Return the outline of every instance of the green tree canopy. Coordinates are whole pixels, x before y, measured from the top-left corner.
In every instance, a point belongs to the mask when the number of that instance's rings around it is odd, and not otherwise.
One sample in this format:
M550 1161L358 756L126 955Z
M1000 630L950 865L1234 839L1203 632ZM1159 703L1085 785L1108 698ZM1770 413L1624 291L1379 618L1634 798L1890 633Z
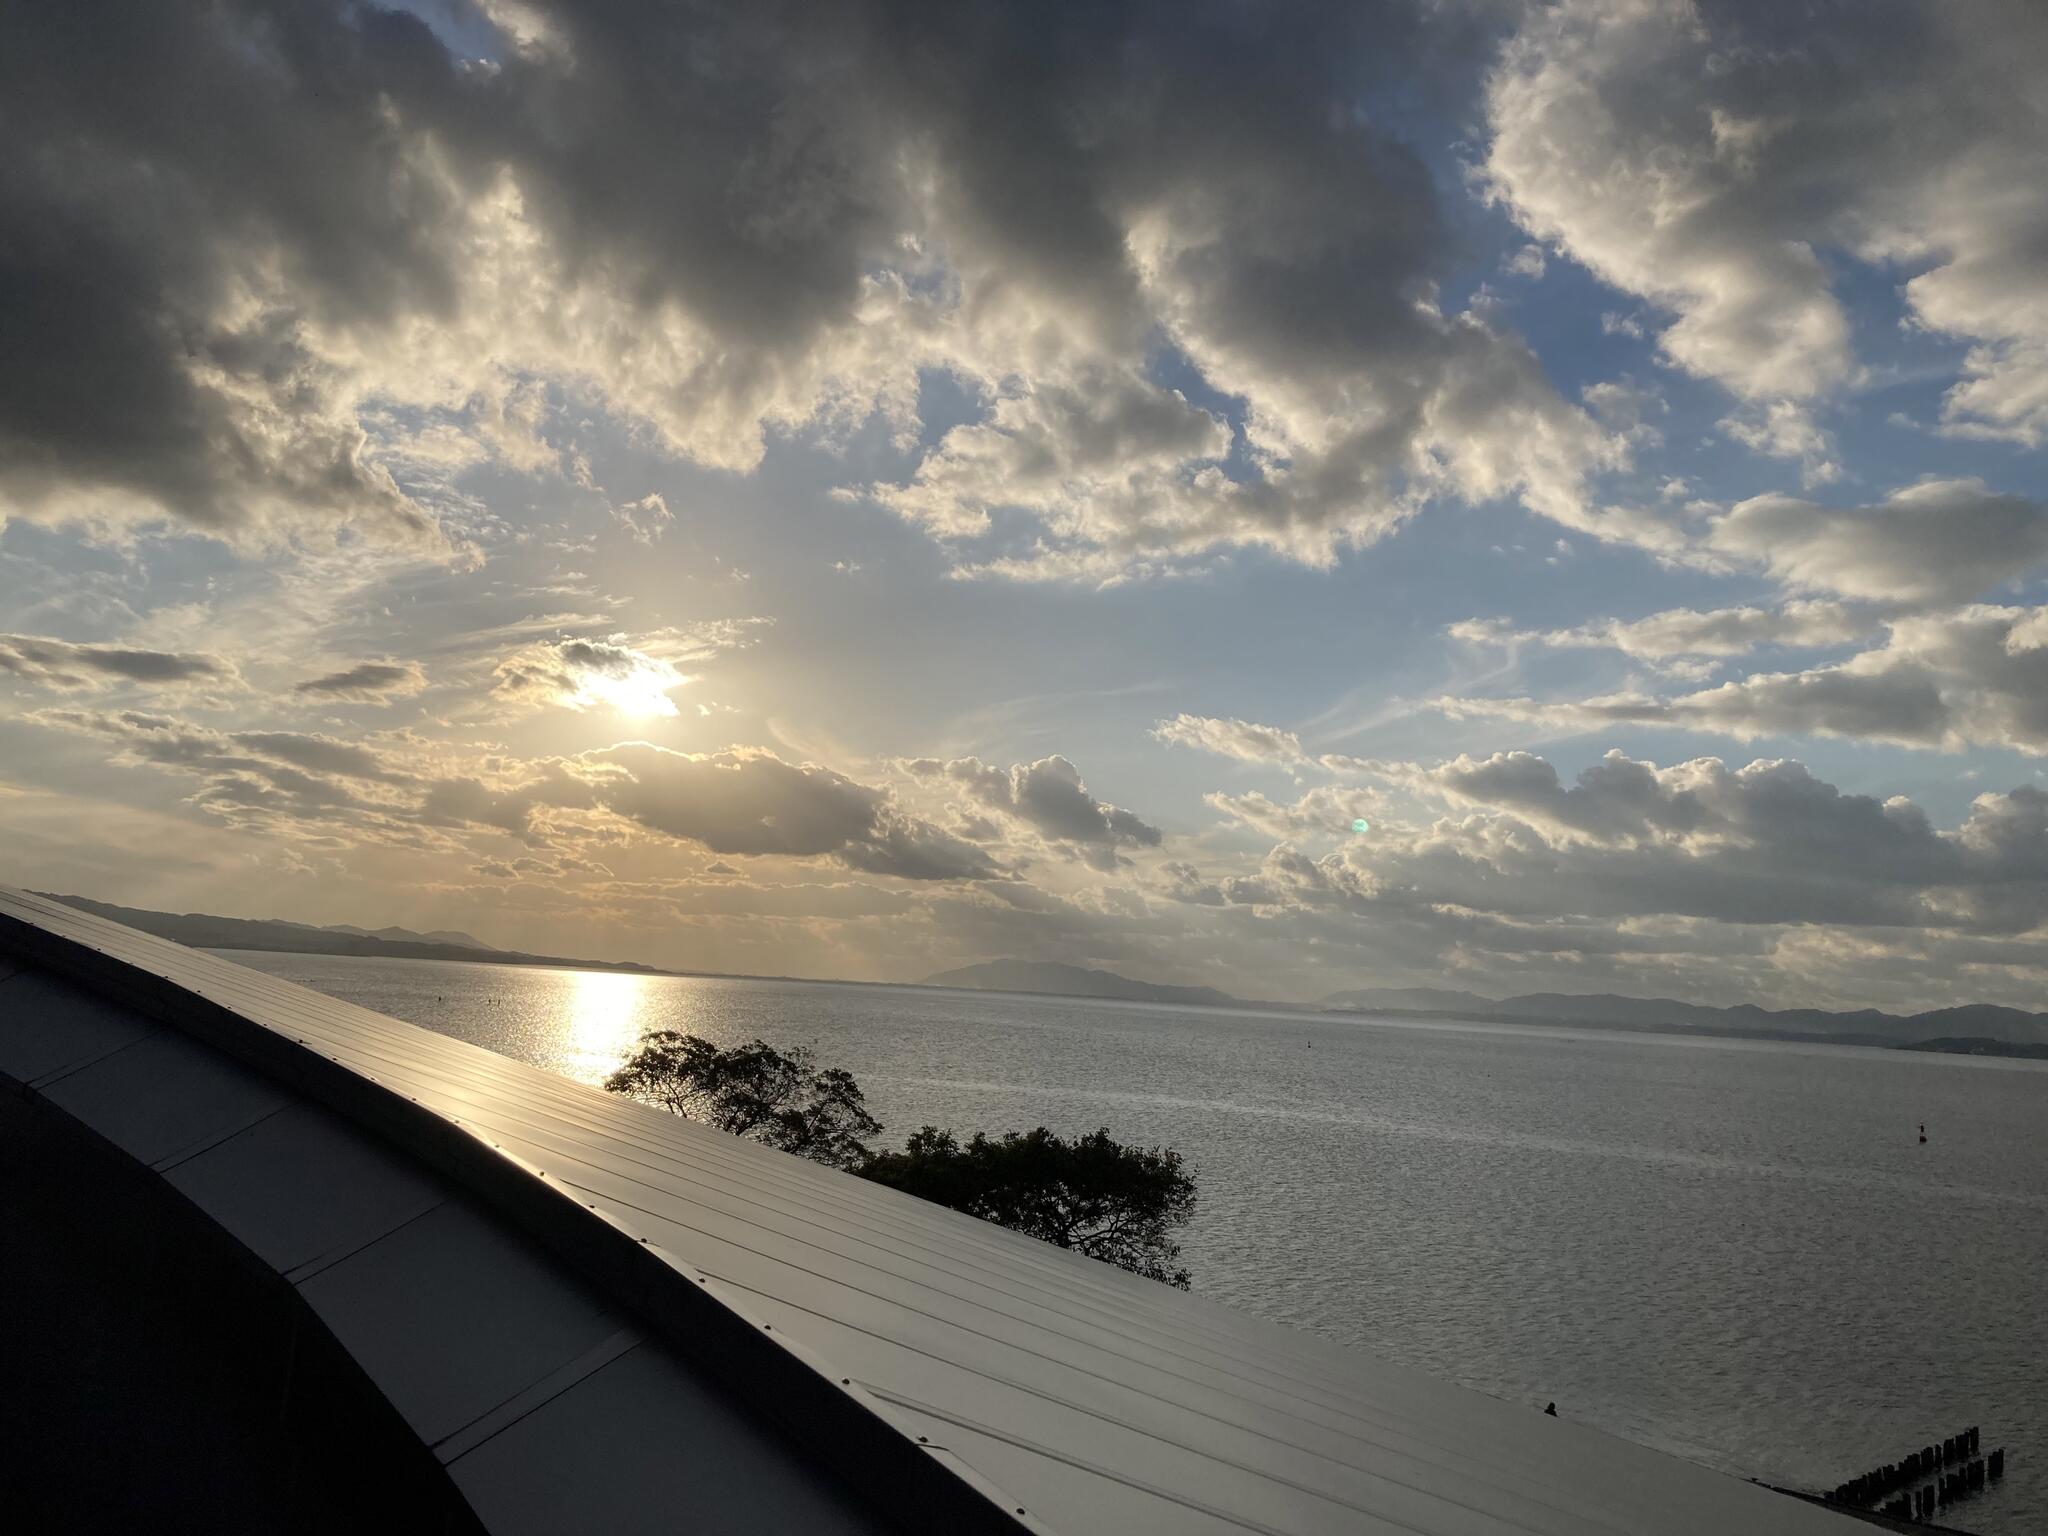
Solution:
M1183 1289L1189 1288L1189 1272L1177 1263L1181 1250L1171 1235L1191 1217L1197 1194L1194 1176L1173 1149L1124 1147L1105 1129L1069 1141L1045 1128L993 1138L978 1133L963 1148L950 1132L927 1126L913 1135L901 1152L874 1155L858 1170L862 1176Z
M878 1134L883 1127L866 1110L864 1096L851 1074L842 1069L819 1069L808 1047L781 1052L760 1040L727 1049L687 1032L657 1031L643 1037L633 1055L605 1080L605 1088L663 1106L672 1112L831 1166L857 1170L871 1155L864 1139Z

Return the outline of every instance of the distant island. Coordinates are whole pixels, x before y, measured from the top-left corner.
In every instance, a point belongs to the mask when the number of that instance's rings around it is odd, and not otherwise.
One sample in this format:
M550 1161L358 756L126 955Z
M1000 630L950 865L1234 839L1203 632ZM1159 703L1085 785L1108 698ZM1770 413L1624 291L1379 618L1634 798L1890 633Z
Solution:
M1946 1037L1916 1042L1898 1047L1905 1050L1940 1052L1950 1054L2014 1057L2048 1060L2048 1043L2021 1043L1978 1037Z
M959 988L1207 1006L1241 1006L1241 1000L1214 988L1166 985L1139 981L1110 972L1054 962L1004 959L933 973L923 985Z
M1320 1004L1325 1010L1357 1014L1448 1018L1486 1022L1526 1022L1899 1047L1964 1054L2034 1055L2005 1047L2048 1045L2048 1015L1988 1004L1970 1004L1902 1016L1871 1009L1838 1012L1815 1009L1770 1010L1751 1004L1715 1007L1659 998L1644 999L1608 994L1534 993L1493 1000L1467 991L1426 988L1379 988L1331 993Z
M50 892L37 892L74 908L195 948L301 953L352 957L401 958L625 972L655 975L676 974L635 962L597 961L497 949L461 931L438 930L422 933L400 927L369 930L350 925L318 926L275 919L246 919L194 913L179 914L124 907L79 896Z

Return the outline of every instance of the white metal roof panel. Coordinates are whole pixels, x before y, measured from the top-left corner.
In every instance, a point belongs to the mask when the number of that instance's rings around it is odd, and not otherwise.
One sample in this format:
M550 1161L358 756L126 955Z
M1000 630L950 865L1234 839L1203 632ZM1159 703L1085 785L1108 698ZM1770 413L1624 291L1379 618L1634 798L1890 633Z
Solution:
M573 1391L554 1397L452 1464L451 1474L489 1528L500 1536L555 1536L579 1528L615 1536L673 1536L677 1532L767 1531L796 1536L848 1536L871 1529L865 1512L849 1505L841 1489L799 1464L764 1455L758 1439L736 1424L729 1403L657 1350L643 1345L619 1356Z
M139 1161L154 1166L178 1160L248 1128L286 1105L289 1098L274 1082L224 1059L172 1031L160 1030L43 1086L43 1095Z
M1841 1515L1236 1312L907 1197L422 1030L35 898L0 891L0 917L9 913L151 970L416 1107L480 1156L512 1159L582 1206L828 1378L841 1378L875 1413L1045 1530L1072 1532L1412 1533L1416 1536L1573 1536L1589 1532L1820 1534L1854 1528Z
M445 1190L396 1154L364 1138L337 1114L304 1104L293 1104L165 1170L167 1180L274 1269L296 1278L354 1252L416 1218L446 1199Z
M27 972L0 980L10 1007L18 1016L18 1024L0 1037L0 1072L36 1086L135 1043L155 1029L149 1022L59 978Z
M437 1445L523 1389L583 1357L628 1325L622 1314L597 1302L591 1292L462 1203L444 1203L305 1280L300 1293L373 1377L425 1444Z

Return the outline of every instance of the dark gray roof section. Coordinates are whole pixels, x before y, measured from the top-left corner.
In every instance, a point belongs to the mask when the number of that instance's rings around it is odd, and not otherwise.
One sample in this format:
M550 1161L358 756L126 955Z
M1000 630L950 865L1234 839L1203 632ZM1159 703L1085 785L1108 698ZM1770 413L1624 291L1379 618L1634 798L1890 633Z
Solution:
M0 981L0 1070L153 1166L297 1287L444 1465L491 1530L633 1529L651 1503L673 1519L679 1489L617 1478L619 1456L657 1470L681 1443L734 1474L700 1489L704 1530L855 1530L873 1527L837 1490L854 1486L883 1518L924 1530L1477 1536L1820 1535L1856 1528L1835 1512L1269 1324L999 1229L47 901L0 887L0 954L35 968Z

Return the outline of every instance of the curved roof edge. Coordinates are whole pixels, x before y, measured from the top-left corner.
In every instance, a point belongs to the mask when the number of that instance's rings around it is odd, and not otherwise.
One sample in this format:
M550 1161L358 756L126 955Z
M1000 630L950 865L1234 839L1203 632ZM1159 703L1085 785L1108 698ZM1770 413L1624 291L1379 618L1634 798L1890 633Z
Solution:
M404 1154L580 1276L731 1403L764 1415L797 1452L781 1464L803 1474L822 1466L895 1527L934 1532L1057 1531L1066 1536L1246 1536L1802 1536L1843 1530L1846 1517L1721 1472L1304 1334L848 1175L45 900L0 889L0 943L289 1086L350 1128ZM0 1024L21 981L0 979ZM684 1467L669 1504L696 1490ZM729 1471L728 1486L772 1481Z
M866 1388L748 1309L743 1300L615 1214L577 1196L534 1163L492 1143L489 1133L388 1084L340 1051L329 1051L337 1010L402 1034L417 1028L332 1001L301 987L9 887L0 886L0 954L23 968L18 974L0 958L0 1021L10 989L32 984L38 972L62 978L95 998L167 1027L326 1111L462 1194L552 1257L747 1412L779 1429L810 1462L852 1491L891 1528L935 1534L1045 1531L975 1470L942 1448L918 1443L878 1411ZM146 1033L146 1028L46 1075L54 1079L83 1071ZM419 1030L437 1045L501 1062L487 1052ZM614 1357L634 1343L621 1331L605 1345ZM367 1044L397 1050L388 1038ZM461 1455L476 1444L446 1446Z

